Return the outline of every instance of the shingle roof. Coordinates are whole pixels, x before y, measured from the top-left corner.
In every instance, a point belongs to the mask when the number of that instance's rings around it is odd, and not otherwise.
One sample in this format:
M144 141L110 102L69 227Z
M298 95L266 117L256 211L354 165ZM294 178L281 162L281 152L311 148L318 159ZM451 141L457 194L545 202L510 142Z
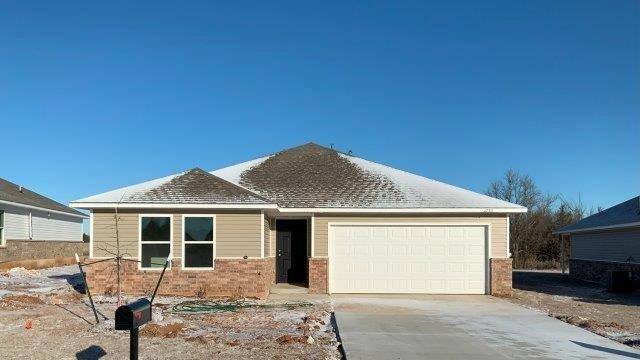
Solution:
M0 201L22 204L28 206L46 209L70 214L78 216L86 216L86 215L78 211L32 191L23 187L20 190L20 186L4 179L0 178Z
M81 207L88 204L173 204L188 205L206 204L277 205L282 208L392 209L493 209L517 212L527 210L520 206L383 165L310 143L270 155L214 171L210 173L197 169L92 196L72 202L73 206Z
M619 204L587 217L573 224L564 227L556 231L556 233L566 233L575 232L587 229L613 227L625 224L640 224L640 195Z
M122 188L74 201L74 203L120 203L125 204L129 203L150 204L270 204L270 201L243 188L198 168L190 170L177 174L131 186Z
M426 208L496 208L524 210L521 206L517 205L386 166L320 146L316 144L310 143L268 156L211 172L262 196L274 200L280 207L299 208L373 208L379 209Z

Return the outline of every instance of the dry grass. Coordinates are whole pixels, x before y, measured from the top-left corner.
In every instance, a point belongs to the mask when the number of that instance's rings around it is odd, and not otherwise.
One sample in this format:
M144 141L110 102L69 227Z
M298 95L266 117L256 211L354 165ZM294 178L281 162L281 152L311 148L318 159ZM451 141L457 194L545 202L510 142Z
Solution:
M162 325L152 323L143 327L139 334L142 336L151 337L155 337L168 338L177 337L186 327L181 323L174 323L170 324Z

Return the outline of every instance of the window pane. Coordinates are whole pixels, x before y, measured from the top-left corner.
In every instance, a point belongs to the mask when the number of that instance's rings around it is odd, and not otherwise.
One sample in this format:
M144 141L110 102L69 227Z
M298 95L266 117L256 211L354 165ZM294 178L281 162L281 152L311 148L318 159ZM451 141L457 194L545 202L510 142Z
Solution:
M170 244L142 244L141 247L142 251L141 262L143 268L160 268L164 267L166 260L169 255L170 249Z
M213 267L213 244L192 244L185 244L185 267L190 268L202 267L209 268Z
M185 241L204 241L213 242L213 218L209 217L185 217Z
M170 241L170 217L143 217L141 221L141 241Z
M3 227L4 225L4 212L2 211L0 211L0 227Z

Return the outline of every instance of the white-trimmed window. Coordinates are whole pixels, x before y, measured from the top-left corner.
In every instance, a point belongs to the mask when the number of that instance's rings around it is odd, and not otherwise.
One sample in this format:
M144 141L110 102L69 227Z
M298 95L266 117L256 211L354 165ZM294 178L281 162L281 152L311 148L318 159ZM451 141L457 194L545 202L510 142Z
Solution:
M183 215L183 236L182 267L185 269L213 269L215 256L215 215Z
M172 225L172 215L164 215L153 214L149 215L140 215L140 226L139 257L141 269L161 269L163 268L167 258L171 253Z
M4 244L4 211L0 210L0 246L3 246Z

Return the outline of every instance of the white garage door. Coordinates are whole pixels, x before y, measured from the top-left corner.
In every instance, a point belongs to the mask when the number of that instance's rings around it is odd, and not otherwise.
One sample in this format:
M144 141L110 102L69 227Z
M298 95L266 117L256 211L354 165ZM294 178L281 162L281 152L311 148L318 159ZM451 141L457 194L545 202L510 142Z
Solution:
M486 294L486 260L485 245L486 239L484 226L379 226L330 225L330 293L422 293L445 294Z

